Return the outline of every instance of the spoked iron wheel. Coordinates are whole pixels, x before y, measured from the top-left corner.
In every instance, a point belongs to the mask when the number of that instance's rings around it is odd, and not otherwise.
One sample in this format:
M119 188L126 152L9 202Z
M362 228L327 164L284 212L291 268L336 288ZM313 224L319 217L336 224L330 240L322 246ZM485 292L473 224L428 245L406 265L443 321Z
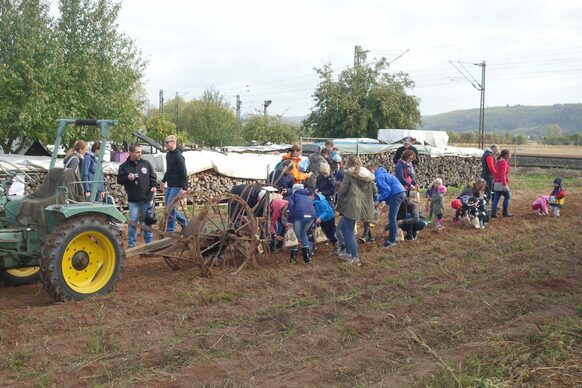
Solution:
M208 270L213 271L220 267L238 272L250 262L254 263L258 240L258 228L257 221L253 214L252 210L242 198L234 194L224 193L208 202L198 216L198 221L194 232L195 236L193 247L195 256L203 260Z

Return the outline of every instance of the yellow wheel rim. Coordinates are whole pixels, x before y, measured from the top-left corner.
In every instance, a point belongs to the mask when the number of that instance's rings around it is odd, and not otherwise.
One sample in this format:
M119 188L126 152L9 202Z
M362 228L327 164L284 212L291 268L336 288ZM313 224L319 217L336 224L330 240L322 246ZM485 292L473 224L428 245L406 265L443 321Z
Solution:
M26 267L10 269L6 270L7 273L15 277L22 278L33 276L39 272L40 268L40 267L36 266L32 266L30 267Z
M109 282L115 269L116 261L115 250L113 242L104 234L97 231L87 231L76 236L69 242L65 248L62 259L62 272L64 280L69 287L74 291L81 294L91 294L99 291Z

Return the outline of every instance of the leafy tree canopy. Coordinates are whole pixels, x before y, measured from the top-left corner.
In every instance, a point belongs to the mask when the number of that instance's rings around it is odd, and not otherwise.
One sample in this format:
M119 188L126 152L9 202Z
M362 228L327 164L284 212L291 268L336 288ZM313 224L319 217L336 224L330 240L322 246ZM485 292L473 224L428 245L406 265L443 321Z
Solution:
M51 101L56 84L56 40L52 34L51 20L48 14L48 6L45 2L31 0L25 1L0 0L0 97L0 145L6 154L12 150L19 151L33 139L47 140L47 128L56 127L55 121L57 109Z
M165 138L170 135L175 134L176 127L174 123L168 119L166 115L162 114L156 113L146 121L147 136L161 144L162 144Z
M111 140L124 141L140 122L143 103L143 90L140 82L146 64L132 40L119 32L117 22L120 4L110 0L59 0L59 15L53 19L48 14L48 0L0 0L0 96L0 132L2 140L0 144L6 152L19 149L14 147L16 141L23 146L36 138L49 143L54 140L57 118L102 118L119 120L119 125L112 128ZM65 134L64 144L70 146L78 139L96 140L99 136L96 128L74 127Z
M201 97L187 102L179 97L168 102L164 107L164 112L168 112L168 118L174 122L179 121L179 128L181 136L201 145L208 146L216 146L239 145L242 141L242 137L237 125L235 112L222 95L216 90L211 88L206 90ZM176 111L176 104L178 104L178 115L173 115Z
M307 118L302 122L307 130L316 136L329 137L376 137L378 128L415 128L420 122L419 101L417 97L407 94L406 89L411 88L414 84L405 73L391 74L387 72L389 65L384 57L372 63L367 63L363 54L363 60L360 64L342 71L336 81L330 64L315 69L320 78L320 82L313 96L315 104Z
M246 118L243 124L243 138L247 143L253 140L258 142L260 144L264 144L270 142L277 144L290 144L296 142L299 138L301 129L298 125L290 123L285 123L280 115L276 116L268 116L256 114Z

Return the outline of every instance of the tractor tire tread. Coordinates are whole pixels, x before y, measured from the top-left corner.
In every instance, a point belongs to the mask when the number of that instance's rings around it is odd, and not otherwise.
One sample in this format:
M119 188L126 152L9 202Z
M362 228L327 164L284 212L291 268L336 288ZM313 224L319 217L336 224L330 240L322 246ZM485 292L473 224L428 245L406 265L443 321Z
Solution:
M57 226L51 234L46 237L40 261L40 277L47 292L52 299L63 302L69 301L86 299L87 297L105 294L111 291L121 276L121 272L125 255L124 251L121 247L121 234L119 230L109 223L106 217L98 215L83 215L72 218ZM72 231L84 226L94 226L103 227L109 231L113 236L117 237L118 251L120 252L118 269L112 275L111 281L105 286L93 294L83 295L70 291L56 273L61 269L57 267L60 262L59 253L61 245L66 239Z

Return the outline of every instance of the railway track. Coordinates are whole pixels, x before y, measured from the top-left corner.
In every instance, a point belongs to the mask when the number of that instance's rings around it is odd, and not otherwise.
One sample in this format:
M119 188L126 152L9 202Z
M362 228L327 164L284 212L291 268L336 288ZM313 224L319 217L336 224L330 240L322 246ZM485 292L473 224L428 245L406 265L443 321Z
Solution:
M513 154L512 159L511 166L524 167L560 168L577 169L582 169L582 156L564 156L556 155L552 156L542 155L531 155Z

